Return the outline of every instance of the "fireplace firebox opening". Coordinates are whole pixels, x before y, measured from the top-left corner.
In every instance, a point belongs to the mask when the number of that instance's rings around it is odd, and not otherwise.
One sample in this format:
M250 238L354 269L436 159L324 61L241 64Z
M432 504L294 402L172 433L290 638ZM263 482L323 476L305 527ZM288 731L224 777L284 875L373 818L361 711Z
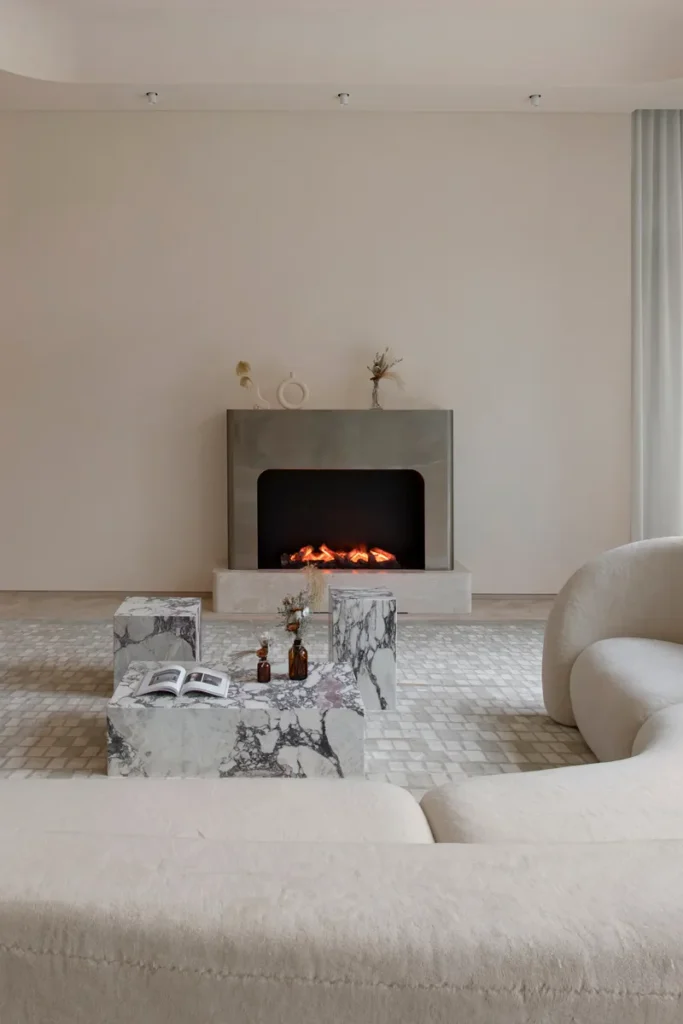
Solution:
M260 474L257 486L258 566L263 569L300 568L311 562L325 568L360 570L369 569L425 569L425 509L424 480L420 473L413 469L329 470L269 469Z

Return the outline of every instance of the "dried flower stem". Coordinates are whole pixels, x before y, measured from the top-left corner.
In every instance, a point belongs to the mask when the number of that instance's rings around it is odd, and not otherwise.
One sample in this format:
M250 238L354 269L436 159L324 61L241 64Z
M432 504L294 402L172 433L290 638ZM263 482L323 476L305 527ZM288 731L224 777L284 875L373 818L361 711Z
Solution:
M379 381L386 378L397 380L400 379L396 373L392 373L393 367L402 362L402 358L395 358L388 346L383 352L376 352L372 365L367 368L371 374L371 381Z

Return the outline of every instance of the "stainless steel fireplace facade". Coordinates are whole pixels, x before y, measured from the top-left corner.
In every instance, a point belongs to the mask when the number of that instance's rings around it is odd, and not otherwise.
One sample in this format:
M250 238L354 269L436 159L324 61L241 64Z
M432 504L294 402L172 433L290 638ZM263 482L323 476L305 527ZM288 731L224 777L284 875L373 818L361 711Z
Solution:
M315 470L410 469L420 473L424 481L425 570L450 570L454 568L452 535L453 513L452 482L452 412L448 410L307 410L285 411L257 410L227 410L228 503L228 565L230 569L258 569L258 478L264 471L274 469Z

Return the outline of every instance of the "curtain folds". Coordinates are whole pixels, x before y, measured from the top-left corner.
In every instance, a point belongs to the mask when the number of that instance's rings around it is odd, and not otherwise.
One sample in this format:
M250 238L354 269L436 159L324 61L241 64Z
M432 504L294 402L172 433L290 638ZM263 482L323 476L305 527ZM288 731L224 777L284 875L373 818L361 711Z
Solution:
M632 531L634 539L683 534L683 111L671 110L637 111L633 117L633 410L634 445Z

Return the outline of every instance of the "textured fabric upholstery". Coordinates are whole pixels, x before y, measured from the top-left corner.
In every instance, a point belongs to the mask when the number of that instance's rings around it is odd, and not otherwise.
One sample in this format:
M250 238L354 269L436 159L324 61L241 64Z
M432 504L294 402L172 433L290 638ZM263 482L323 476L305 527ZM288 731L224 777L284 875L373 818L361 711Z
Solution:
M0 845L0 1019L8 1024L214 1024L455 1024L680 1024L683 1013L683 843L594 844L590 846L492 846L253 843L52 833L41 843L28 831Z
M219 780L183 779L108 779L96 780L6 780L0 784L0 836L30 828L46 833L63 832L136 837L200 837L209 840L248 841L432 843L432 835L418 804L408 792L386 783L371 783L361 780L331 780L241 779Z
M683 538L667 538L639 542L609 551L579 569L560 592L548 620L543 651L543 692L546 709L553 719L567 725L576 725L570 698L570 675L575 662L583 650L598 641L618 637L638 637L683 643Z
M646 752L669 755L673 764L673 759L680 759L683 766L683 702L665 708L651 715L641 727L635 737L631 752L633 758Z
M543 662L545 703L554 718L580 727L604 763L474 779L427 793L420 807L398 787L346 780L22 780L0 782L0 1021L15 1024L295 1024L454 1024L680 1024L683 1019L683 725L683 646L683 540L665 540L619 548L583 568L563 590L548 624Z
M683 839L683 703L656 712L643 726L634 739L632 758L602 764L571 766L526 773L475 778L443 786L426 794L421 803L437 843L581 842L585 843L632 840Z
M632 638L620 638L596 642L584 650L578 657L572 669L570 681L570 696L575 719L582 736L598 758L603 761L629 758L637 731L653 713L672 704L683 702L683 645L663 641ZM683 734L680 745L683 752Z
M467 780L429 792L421 802L437 842L587 842L667 838L683 839L683 624L683 538L639 542L609 552L580 569L561 591L548 622L543 655L544 698L549 715L566 725L577 725L587 743L604 764L574 766L530 773Z

